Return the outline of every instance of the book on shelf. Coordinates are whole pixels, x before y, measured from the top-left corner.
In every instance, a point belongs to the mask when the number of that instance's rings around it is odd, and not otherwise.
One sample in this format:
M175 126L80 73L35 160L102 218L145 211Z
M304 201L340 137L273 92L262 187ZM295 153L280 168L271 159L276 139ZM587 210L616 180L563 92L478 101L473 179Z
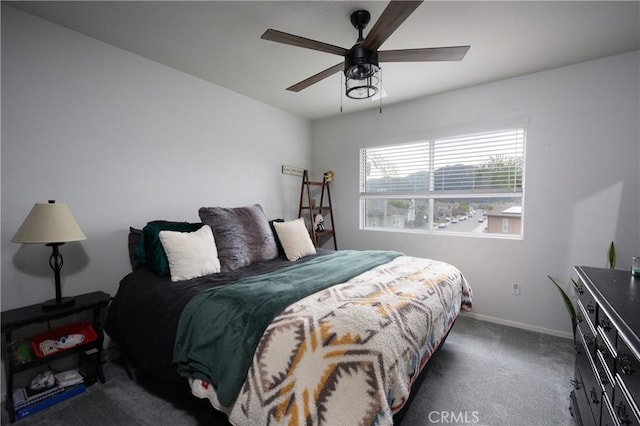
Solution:
M14 408L17 409L37 402L47 398L56 394L56 393L60 393L65 389L61 387L55 386L34 394L30 394L27 388L21 388L14 390L13 397L14 404Z
M59 387L54 391L45 394L38 397L32 397L38 400L29 401L26 405L21 405L19 409L16 404L15 413L17 419L25 417L40 411L62 401L66 400L85 391L85 386L83 382L69 387Z

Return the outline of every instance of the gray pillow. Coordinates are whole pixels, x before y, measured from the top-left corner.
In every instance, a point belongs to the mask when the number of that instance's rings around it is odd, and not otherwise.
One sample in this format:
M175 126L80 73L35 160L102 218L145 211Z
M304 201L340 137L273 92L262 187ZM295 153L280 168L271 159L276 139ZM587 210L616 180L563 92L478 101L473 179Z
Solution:
M210 226L213 232L216 246L218 250L218 257L221 263L221 272L231 271L258 261L273 259L278 256L278 252L275 240L267 219L261 206L256 204L251 206L233 208L211 207L203 207L199 209L199 216L202 222Z

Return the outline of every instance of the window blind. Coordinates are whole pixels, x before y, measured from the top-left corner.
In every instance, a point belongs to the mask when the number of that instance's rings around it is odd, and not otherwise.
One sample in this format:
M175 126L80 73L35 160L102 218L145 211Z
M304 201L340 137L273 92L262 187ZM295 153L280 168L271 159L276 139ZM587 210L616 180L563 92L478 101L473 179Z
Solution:
M523 180L525 127L517 127L420 142L382 147L366 148L361 150L360 191L362 195L385 193L389 195L429 195L466 192L473 193L523 192Z

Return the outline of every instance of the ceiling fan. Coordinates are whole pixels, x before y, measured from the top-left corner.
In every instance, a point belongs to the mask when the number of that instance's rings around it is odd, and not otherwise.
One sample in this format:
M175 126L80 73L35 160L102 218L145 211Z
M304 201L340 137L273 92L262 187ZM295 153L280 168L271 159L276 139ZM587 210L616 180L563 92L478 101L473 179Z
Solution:
M365 99L374 96L378 90L378 81L379 62L414 62L437 61L458 61L463 59L470 46L455 46L447 47L389 50L377 50L388 38L411 14L423 1L391 1L371 29L365 38L362 33L370 20L370 13L365 10L358 10L352 13L350 18L352 24L358 31L358 38L355 44L349 49L271 29L266 30L262 35L262 39L338 55L344 57L343 61L287 88L288 91L298 92L342 70L345 76L346 96L355 99Z

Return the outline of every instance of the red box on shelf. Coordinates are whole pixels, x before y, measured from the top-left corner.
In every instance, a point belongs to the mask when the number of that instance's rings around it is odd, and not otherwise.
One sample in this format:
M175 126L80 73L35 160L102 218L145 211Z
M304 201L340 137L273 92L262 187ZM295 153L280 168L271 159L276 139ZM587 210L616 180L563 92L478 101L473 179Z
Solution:
M37 357L41 358L61 352L79 345L83 345L97 339L97 335L92 325L85 321L47 332L34 336L31 341L34 352ZM72 334L80 334L84 336L84 340L76 345L64 348L60 348L52 353L44 355L40 347L41 343L46 340L59 340L60 338Z

